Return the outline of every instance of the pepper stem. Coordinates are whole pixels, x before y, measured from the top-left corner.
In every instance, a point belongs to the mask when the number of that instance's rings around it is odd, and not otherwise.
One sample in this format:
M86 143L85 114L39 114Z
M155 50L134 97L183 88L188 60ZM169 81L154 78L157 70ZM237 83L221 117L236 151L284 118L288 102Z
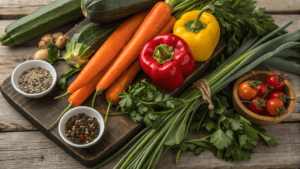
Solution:
M70 94L71 93L67 92L64 94L56 97L53 99L57 99L61 98Z
M103 92L100 90L96 90L96 91L93 98L92 103L92 108L94 108L94 102L96 98L96 96L101 94Z
M169 61L173 60L174 52L173 47L171 46L169 46L165 44L161 44L157 46L156 47L153 54L154 59L156 60L161 64L165 63Z
M104 123L106 123L108 115L111 105L115 105L114 101L110 99L107 100L108 106L107 111L106 111Z
M204 29L206 26L207 25L203 22L202 22L199 20L201 16L203 13L204 12L209 9L213 11L214 11L215 7L211 5L206 5L208 6L203 7L197 16L195 20L188 21L185 25L186 30L192 32L197 33Z
M53 128L61 118L66 112L67 110L73 106L73 105L72 101L67 108L63 111L57 119L48 129L49 130Z

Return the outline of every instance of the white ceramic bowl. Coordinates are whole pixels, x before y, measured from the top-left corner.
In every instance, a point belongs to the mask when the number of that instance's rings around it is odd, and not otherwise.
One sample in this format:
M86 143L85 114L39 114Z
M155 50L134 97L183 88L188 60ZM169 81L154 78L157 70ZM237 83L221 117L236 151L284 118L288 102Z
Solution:
M57 79L57 74L53 66L47 62L46 61L38 60L30 60L25 62L24 62L17 66L12 73L11 82L16 91L25 96L31 98L39 98L44 96L50 92L54 87L56 83ZM46 90L40 93L33 94L29 94L24 92L20 89L19 83L19 79L25 70L26 71L30 70L32 68L38 68L36 67L40 67L45 69L48 70L52 77L53 81L52 80L52 85Z
M79 106L74 108L73 108L66 112L61 119L58 126L59 133L62 138L65 142L71 146L78 148L86 148L91 146L98 142L103 135L105 127L104 122L104 121L100 113L96 110L90 107L83 106ZM66 136L65 131L65 125L67 122L72 116L80 114L81 113L86 113L84 114L93 118L94 117L96 118L99 124L100 128L99 135L91 142L87 144L82 144L82 145L71 142Z

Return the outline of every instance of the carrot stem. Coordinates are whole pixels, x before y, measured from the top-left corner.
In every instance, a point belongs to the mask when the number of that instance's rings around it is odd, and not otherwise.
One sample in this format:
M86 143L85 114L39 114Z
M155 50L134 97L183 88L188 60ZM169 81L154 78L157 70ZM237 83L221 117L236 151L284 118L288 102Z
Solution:
M94 108L94 102L97 96L98 95L99 95L104 91L100 90L97 89L94 95L92 102L92 108Z
M53 99L58 99L68 95L70 94L68 91L64 94L56 97Z
M108 113L110 109L111 105L115 105L114 101L110 99L107 100L108 104L108 107L106 112L105 117L104 123L106 123L108 115Z
M66 112L66 111L72 107L73 105L72 101L67 108L63 111L57 119L48 129L49 130L53 128L61 118Z

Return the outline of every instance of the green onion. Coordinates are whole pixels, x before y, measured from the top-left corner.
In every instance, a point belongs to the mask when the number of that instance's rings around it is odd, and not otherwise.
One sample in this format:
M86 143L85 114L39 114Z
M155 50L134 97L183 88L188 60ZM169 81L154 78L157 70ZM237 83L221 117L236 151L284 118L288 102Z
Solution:
M285 69L291 72L298 74L300 74L300 65L294 62L291 62L277 57L273 57L271 58L266 60L265 63L281 68Z

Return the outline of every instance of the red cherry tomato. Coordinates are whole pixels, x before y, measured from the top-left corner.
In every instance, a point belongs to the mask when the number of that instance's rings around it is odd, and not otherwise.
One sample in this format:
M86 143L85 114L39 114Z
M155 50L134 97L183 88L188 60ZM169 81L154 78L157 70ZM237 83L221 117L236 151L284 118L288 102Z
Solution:
M269 98L277 98L282 99L280 100L284 103L286 103L287 96L286 98L286 96L283 92L279 91L275 91L271 93Z
M284 86L284 79L281 77L275 74L271 75L267 78L266 84L272 86L273 88L273 90L281 90Z
M238 93L241 99L244 100L250 100L254 98L257 94L257 88L255 87L250 87L251 83L248 81L241 83L238 88Z
M264 95L266 99L267 95L265 96L265 94L266 94L268 90L265 84L266 83L261 83L257 88L258 91L257 96L261 97L262 99L264 97Z
M286 113L284 106L284 103L278 98L271 98L267 100L266 105L266 111L267 111L269 115L274 116L279 116L283 113Z
M251 100L252 101L248 103L248 109L253 112L257 114L259 114L263 112L265 110L266 106L265 101L260 97L256 96L255 98Z

